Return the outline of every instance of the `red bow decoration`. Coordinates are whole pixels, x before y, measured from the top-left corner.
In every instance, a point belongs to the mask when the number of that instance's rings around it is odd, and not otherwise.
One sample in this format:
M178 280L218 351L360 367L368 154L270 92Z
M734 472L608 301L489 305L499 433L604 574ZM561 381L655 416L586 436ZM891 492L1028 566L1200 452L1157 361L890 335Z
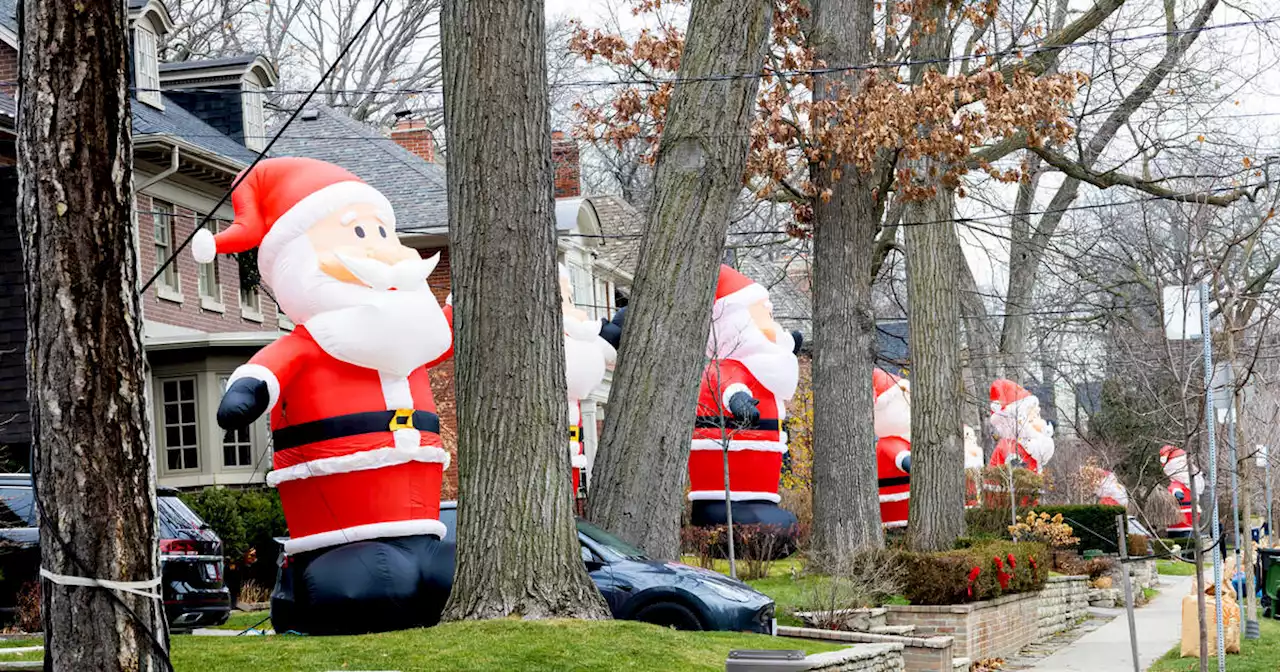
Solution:
M1004 566L1002 560L998 557L993 557L993 562L996 568L998 581L1001 588L1003 590L1007 589L1012 575L1004 572Z
M1016 569L1017 565L1015 556L1011 552L1007 556L1007 563L1011 569Z
M1033 570L1034 571L1038 570L1038 565L1035 556L1029 556L1028 560Z
M981 573L981 569L975 565L970 571L968 575L968 582L967 593L969 597L973 597L973 585Z

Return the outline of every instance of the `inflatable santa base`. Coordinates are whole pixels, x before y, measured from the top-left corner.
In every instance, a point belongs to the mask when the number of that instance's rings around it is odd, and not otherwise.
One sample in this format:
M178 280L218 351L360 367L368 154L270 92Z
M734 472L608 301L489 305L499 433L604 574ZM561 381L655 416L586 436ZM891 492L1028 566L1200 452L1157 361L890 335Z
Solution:
M313 635L343 635L379 632L435 625L450 594L455 566L454 543L441 541L432 535L416 535L358 542L294 555L281 553L278 569L277 582L272 594L270 611L273 628L279 633L291 632Z

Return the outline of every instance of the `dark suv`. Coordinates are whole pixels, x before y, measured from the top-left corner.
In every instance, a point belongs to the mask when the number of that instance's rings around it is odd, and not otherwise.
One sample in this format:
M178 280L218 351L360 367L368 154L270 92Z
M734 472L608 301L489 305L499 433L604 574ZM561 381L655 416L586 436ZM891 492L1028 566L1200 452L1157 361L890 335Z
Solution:
M178 630L224 623L230 614L230 594L223 581L222 542L206 523L179 499L177 490L162 488L157 490L157 509L162 577L163 601L170 626ZM16 597L25 584L37 578L40 564L39 535L29 474L0 474L0 611L12 611L16 605Z

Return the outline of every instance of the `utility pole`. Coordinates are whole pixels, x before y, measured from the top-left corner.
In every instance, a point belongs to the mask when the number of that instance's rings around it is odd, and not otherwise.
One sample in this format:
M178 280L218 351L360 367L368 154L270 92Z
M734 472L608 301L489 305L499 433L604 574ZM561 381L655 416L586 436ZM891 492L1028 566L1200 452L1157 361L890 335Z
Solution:
M1133 591L1131 582L1127 548L1127 538L1125 534L1125 514L1118 514L1116 518L1118 545L1122 574L1122 584L1124 593L1131 648L1132 665L1134 672L1141 672L1139 660L1139 655L1136 632Z
M19 223L23 245L27 315L27 379L32 431L32 472L40 528L41 602L45 640L45 669L135 672L169 669L165 620L160 598L153 454L145 398L146 380L142 342L133 206L128 17L121 0L80 0L73 2L27 1L22 8L18 124Z
M1222 574L1222 555L1218 549L1221 537L1217 491L1217 456L1215 438L1216 421L1213 388L1212 340L1210 318L1210 294L1208 282L1203 280L1199 285L1204 367L1204 381L1206 436L1209 455L1209 483L1212 512L1211 525L1213 542L1214 592L1216 627L1216 649L1219 672L1225 672L1225 657L1223 609L1221 590ZM1201 637L1201 667L1205 666L1205 653L1204 638ZM1191 484L1193 500L1195 496L1194 479ZM1196 538L1199 545L1198 534Z

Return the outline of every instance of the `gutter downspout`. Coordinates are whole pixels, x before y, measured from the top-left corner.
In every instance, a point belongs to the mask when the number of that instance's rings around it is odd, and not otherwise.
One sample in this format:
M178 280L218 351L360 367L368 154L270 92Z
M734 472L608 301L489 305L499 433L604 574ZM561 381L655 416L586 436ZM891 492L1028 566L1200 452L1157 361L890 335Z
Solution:
M135 187L135 191L139 192L148 188L174 174L179 169L180 149L175 146L171 148L170 161L170 167L141 184Z

